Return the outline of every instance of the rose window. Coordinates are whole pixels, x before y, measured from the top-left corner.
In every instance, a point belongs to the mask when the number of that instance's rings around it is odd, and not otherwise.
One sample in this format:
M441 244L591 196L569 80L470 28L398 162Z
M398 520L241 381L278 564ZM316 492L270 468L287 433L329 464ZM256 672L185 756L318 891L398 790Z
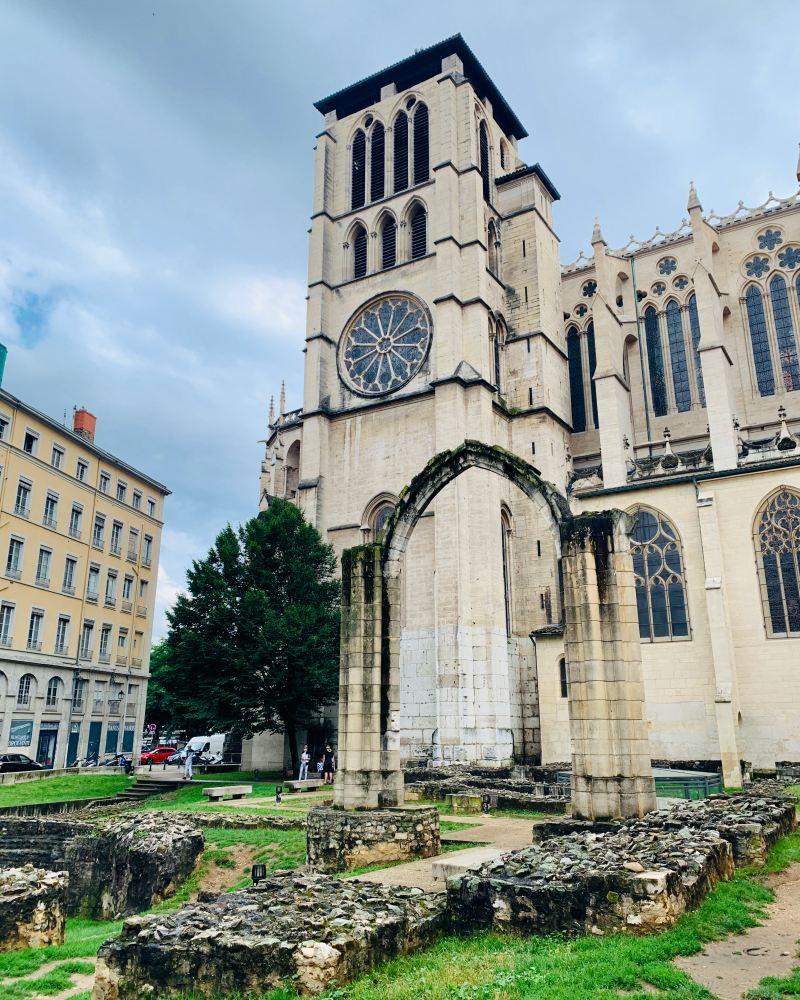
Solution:
M340 342L339 365L342 380L354 391L362 395L375 396L391 392L406 384L417 374L426 359L431 342L432 326L430 315L422 302L407 293L391 293L365 304L352 318Z

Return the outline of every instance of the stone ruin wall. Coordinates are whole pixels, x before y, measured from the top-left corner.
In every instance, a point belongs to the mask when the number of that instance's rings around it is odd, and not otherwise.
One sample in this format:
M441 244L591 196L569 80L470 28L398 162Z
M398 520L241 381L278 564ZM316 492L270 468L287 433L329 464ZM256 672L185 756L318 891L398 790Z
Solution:
M170 819L168 828L160 814L138 816L92 823L78 819L41 819L0 817L0 867L16 867L28 862L49 871L65 871L70 875L65 897L65 913L100 919L110 919L147 909L168 895L190 874L203 847L203 834L193 826Z
M439 811L434 807L374 810L359 812L348 812L327 808L309 809L307 824L307 862L310 869L328 873L340 872L373 864L385 864L390 862L433 857L440 853L440 832Z
M64 940L65 918L65 900L68 882L68 873L43 870L28 864L22 867L0 870L0 952L62 944Z

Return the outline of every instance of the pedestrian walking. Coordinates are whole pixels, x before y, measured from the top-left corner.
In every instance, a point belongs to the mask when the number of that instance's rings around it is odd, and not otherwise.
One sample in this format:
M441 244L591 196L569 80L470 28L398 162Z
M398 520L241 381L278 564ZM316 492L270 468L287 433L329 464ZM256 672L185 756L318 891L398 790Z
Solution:
M311 758L307 745L304 745L300 758L299 779L301 781L308 779L308 769Z
M333 784L335 769L335 754L330 744L326 744L325 750L323 756L323 772L325 784Z
M192 780L193 775L194 753L191 748L187 748L186 756L184 766L184 780Z

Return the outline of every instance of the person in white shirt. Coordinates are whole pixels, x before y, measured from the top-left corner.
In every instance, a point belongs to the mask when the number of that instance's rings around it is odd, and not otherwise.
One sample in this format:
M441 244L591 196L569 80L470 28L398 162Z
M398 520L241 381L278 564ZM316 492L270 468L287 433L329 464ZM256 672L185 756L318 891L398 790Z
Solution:
M299 779L301 781L308 779L308 767L310 762L311 756L308 750L308 746L304 745L300 758Z

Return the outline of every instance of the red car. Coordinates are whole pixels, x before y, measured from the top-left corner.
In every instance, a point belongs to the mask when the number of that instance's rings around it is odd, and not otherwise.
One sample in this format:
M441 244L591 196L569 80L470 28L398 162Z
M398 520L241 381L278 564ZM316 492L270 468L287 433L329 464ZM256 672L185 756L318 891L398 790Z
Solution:
M162 764L171 756L176 753L176 747L169 745L158 745L151 749L142 752L140 758L140 765L155 764Z

